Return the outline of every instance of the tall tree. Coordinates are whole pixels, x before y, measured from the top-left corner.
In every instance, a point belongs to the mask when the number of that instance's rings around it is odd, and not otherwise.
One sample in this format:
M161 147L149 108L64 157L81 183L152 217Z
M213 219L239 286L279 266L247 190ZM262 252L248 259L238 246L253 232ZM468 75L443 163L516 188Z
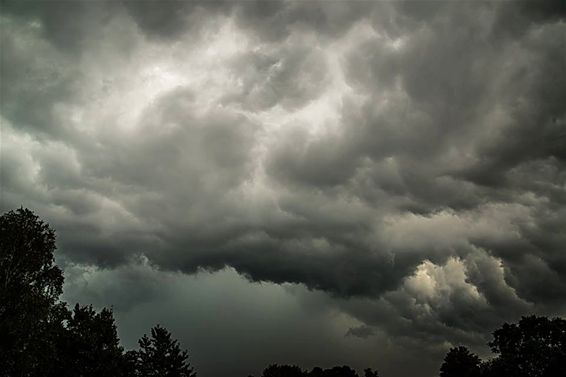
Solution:
M493 370L497 369L498 373L502 373L516 377L545 377L566 375L566 320L558 318L551 319L544 317L530 316L521 318L518 324L505 324L493 333L493 339L489 344L493 352L499 355L491 364Z
M137 377L195 377L196 374L188 361L188 352L180 349L179 342L171 338L170 332L158 325L151 329L151 337L144 335L139 341L139 350L135 351L131 351L127 354L135 366Z
M459 346L450 349L445 358L440 370L440 377L480 377L480 369L481 361L479 357L471 352L465 347Z
M52 345L47 340L46 333L56 331L53 327L61 318L51 311L56 308L60 310L60 306L55 305L62 291L63 279L62 271L54 264L55 232L30 210L21 208L15 211L10 211L0 216L0 355L0 376L29 376L38 374L43 368L41 364Z
M120 344L112 311L106 308L97 313L91 306L81 306L77 303L72 313L68 316L66 330L63 334L56 338L59 358L58 363L60 369L57 374L60 377L70 377L74 376L89 377L105 376L122 377L127 375L129 365Z
M559 318L550 319L546 317L528 316L521 319L518 324L504 324L493 333L493 340L488 343L496 357L482 363L479 358L464 347L452 348L447 354L441 367L440 377L448 377L455 376L464 377L471 376L494 377L508 376L517 377L559 377L566 376L566 320Z

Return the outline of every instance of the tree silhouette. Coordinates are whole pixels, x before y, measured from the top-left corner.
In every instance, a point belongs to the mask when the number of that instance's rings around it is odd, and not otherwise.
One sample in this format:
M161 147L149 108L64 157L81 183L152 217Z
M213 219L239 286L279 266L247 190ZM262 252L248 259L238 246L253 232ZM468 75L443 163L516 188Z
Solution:
M463 376L500 377L504 376L519 377L559 377L566 376L566 320L558 318L550 319L546 317L528 316L521 319L518 324L505 324L493 333L493 340L488 344L496 356L490 360L483 362L465 347L452 348L446 356L440 371L440 377Z
M58 348L61 355L59 362L61 366L60 376L80 376L84 377L107 376L114 376L119 377L128 375L128 366L122 347L120 346L112 311L105 308L98 313L90 306L81 306L77 303L72 313L68 315L66 330L58 339Z
M328 369L323 369L319 367L315 367L309 372L304 371L299 367L295 365L281 365L273 364L264 369L261 377L359 377L355 370L346 365L333 367ZM364 374L365 377L378 377L377 372L370 369L365 369Z
M178 340L171 339L171 333L161 326L157 325L151 329L151 337L145 335L138 341L140 348L138 351L129 351L128 356L132 361L135 367L135 375L138 377L195 377L196 374L187 361L188 355L186 351L181 351Z
M0 335L0 375L7 376L27 375L25 376L44 375L46 358L53 346L48 334L60 332L60 315L61 306L55 304L62 291L63 279L62 271L54 264L55 232L30 210L21 208L14 211L10 211L0 216Z
M364 377L379 377L378 372L373 370L369 368L368 368L364 370Z
M345 366L336 366L332 368L324 370L323 372L323 376L326 377L358 377L357 373L353 369L348 366L344 365Z
M479 357L471 352L465 347L459 346L450 349L445 358L440 370L440 377L480 377L480 369L481 361Z
M499 355L490 363L491 375L496 373L510 375L517 377L539 377L562 376L566 375L566 321L560 318L550 319L543 317L531 316L522 318L518 324L505 324L493 333L493 339L489 344L493 352Z
M322 368L318 367L314 367L308 374L305 374L309 377L319 377L323 376L324 371Z
M299 367L295 365L280 365L274 364L267 367L262 373L262 377L301 377L305 376L304 371Z
M106 308L97 313L91 306L81 306L77 304L72 312L67 309L66 303L59 301L63 284L63 272L54 264L55 232L30 210L21 208L0 215L0 377L95 377L102 376L125 377L135 376L146 377L194 377L195 374L186 361L188 353L180 351L177 340L172 340L170 332L158 326L151 330L151 338L144 336L140 341L140 351L130 351L126 356L120 345L112 311Z

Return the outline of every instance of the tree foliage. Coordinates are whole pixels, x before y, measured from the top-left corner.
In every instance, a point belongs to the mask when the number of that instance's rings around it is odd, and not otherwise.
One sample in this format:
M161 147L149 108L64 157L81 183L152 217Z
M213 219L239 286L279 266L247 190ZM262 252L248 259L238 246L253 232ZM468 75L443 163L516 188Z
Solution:
M447 354L440 369L440 377L480 377L480 369L481 361L479 357L469 351L466 347L461 346L459 347L451 348Z
M274 364L267 367L262 373L262 377L301 377L305 376L305 372L299 367L295 365L280 365Z
M530 316L521 318L518 324L505 324L493 333L493 339L489 344L493 352L498 355L492 363L492 368L497 369L498 373L504 373L518 377L535 377L562 376L566 375L566 321L559 318L550 319L545 317Z
M181 350L177 341L171 338L171 334L159 326L153 329L151 338L144 336L140 341L140 350L126 354L120 344L112 311L104 308L98 312L91 306L76 305L71 312L65 302L59 301L63 285L63 273L55 263L55 232L30 210L21 208L0 215L0 377L97 377L101 376L124 377L136 376L189 377L195 376L187 361L187 352Z
M530 316L521 318L518 324L505 324L493 333L493 340L488 344L495 355L492 359L483 362L465 347L452 348L446 356L440 370L440 377L463 376L500 377L504 376L521 377L559 377L566 376L566 321L559 318L550 319L546 317Z
M358 377L358 375L355 370L354 370L348 366L343 365L345 366L336 366L329 369L324 370L322 374L323 377Z
M104 308L98 313L90 306L81 306L77 304L74 308L72 313L68 316L66 330L59 339L59 349L61 353L62 376L82 376L86 377L105 376L112 376L121 377L127 374L128 365L124 355L124 350L120 345L114 318L111 310Z
M333 368L323 369L319 367L314 367L310 372L304 371L299 367L295 365L283 365L273 364L264 369L261 377L359 377L355 370L350 367L345 365L332 367ZM369 368L364 370L364 377L378 377L377 372Z
M186 351L182 351L177 340L171 339L171 333L161 326L157 325L151 329L151 337L144 335L139 341L139 350L129 353L129 356L133 361L136 368L136 376L143 377L194 377L196 374L187 361L188 355Z
M51 350L52 344L47 341L47 335L57 331L58 319L57 315L61 308L56 303L62 291L63 279L62 271L54 264L55 232L30 210L22 208L0 215L0 351L0 375L36 375L44 368L45 356Z
M379 377L378 372L373 370L369 368L368 368L364 370L364 377Z

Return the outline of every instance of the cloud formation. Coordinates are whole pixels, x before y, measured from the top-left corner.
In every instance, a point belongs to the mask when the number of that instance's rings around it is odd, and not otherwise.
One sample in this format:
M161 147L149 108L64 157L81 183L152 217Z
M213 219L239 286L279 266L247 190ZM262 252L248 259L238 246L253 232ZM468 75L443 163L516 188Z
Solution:
M566 314L566 264L566 112L562 102L566 95L566 11L561 1L481 3L431 2L308 2L264 1L240 2L23 2L3 1L1 17L1 209L6 210L23 205L35 210L55 227L64 263L118 272L142 258L156 271L191 273L231 268L252 282L290 283L321 292L332 307L359 321L346 334L370 340L378 332L437 355L451 343L483 344L490 328L526 313ZM143 302L152 290L131 298ZM143 269L127 278L136 280L147 272Z

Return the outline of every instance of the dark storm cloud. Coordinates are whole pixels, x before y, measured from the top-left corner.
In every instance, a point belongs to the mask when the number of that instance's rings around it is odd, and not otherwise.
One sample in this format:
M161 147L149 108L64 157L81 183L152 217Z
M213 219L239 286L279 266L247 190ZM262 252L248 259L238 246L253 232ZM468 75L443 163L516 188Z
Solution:
M299 284L325 293L328 304L362 323L348 325L349 339L395 336L407 349L419 347L438 357L449 343L485 344L488 330L528 312L559 314L565 312L566 246L566 114L562 102L566 95L566 29L561 2L353 2L121 2L2 2L2 81L2 210L22 205L35 209L57 229L63 261L116 271L115 279L125 285L164 270L190 273L231 267L249 280ZM127 308L152 300L152 289L148 295L134 295ZM132 262L143 258L149 267L130 272ZM100 286L100 295L113 297L110 287ZM96 301L96 291L86 292Z
M239 3L235 10L237 21L242 27L250 29L260 37L272 41L282 41L294 32L308 32L312 31L326 37L334 38L343 34L356 22L372 13L374 7L366 2L359 1L351 2L329 2L313 1L305 2L281 1L277 0L273 1L254 0ZM387 5L377 4L377 8L387 8Z
M292 39L274 51L254 51L236 59L234 70L243 81L243 85L240 91L226 96L226 103L239 103L253 110L264 110L277 105L287 108L293 108L302 107L311 100L318 97L324 89L328 81L328 69L322 52L311 44L300 46L303 42Z
M365 326L353 327L351 328L347 331L346 336L353 336L365 339L373 335L374 335L374 330L370 327L363 325Z
M23 23L40 22L45 38L61 50L69 52L77 52L82 48L82 44L89 36L89 32L94 28L100 26L99 22L104 24L111 14L111 2L102 0L96 2L79 0L73 1L18 1L2 0L1 5L3 12L14 16Z
M58 131L51 113L51 105L58 100L66 100L73 91L69 78L73 74L72 69L69 69L69 63L58 52L53 50L44 40L30 40L29 36L35 32L35 26L31 22L22 25L13 19L3 18L2 26L1 41L3 52L0 56L0 63L2 67L2 114L5 118L17 122L20 127L30 128L38 134L54 133Z

